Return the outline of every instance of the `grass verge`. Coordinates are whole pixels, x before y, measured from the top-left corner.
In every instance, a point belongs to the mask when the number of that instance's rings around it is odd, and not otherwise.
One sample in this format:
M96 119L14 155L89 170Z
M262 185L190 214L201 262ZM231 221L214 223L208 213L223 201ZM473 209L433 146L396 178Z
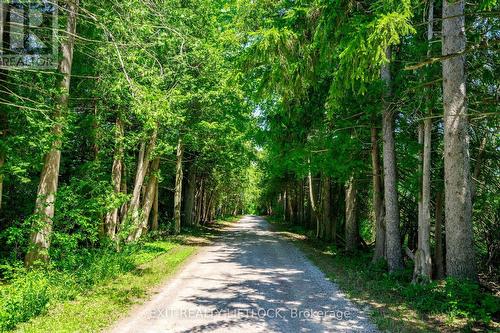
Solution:
M210 244L214 238L218 236L223 229L238 219L232 218L219 221L207 227L189 230L181 236L168 236L161 240L153 240L129 246L119 253L111 251L101 251L93 253L86 258L80 257L76 261L81 266L62 269L53 267L43 270L25 271L19 268L4 285L0 286L0 332L14 331L31 333L40 332L96 332L104 329L128 313L131 307L147 299L155 287L163 283L181 267L183 263L201 247Z
M453 332L499 332L499 298L481 291L478 285L451 280L436 282L424 286L411 284L412 267L397 275L388 275L383 264L371 264L371 253L359 253L349 256L344 253L331 244L319 241L307 236L307 232L303 228L291 226L273 218L267 218L277 232L290 240L305 253L307 257L325 273L329 279L335 282L349 298L363 308L369 306L372 310L372 317L374 321L381 330L394 333Z

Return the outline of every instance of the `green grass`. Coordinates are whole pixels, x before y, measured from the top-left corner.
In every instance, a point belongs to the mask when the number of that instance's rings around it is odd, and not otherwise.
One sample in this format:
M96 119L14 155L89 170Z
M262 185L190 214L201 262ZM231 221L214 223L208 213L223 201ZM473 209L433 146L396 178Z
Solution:
M94 332L104 329L124 315L135 304L147 298L151 289L173 274L187 258L196 252L197 247L175 244L168 251L145 263L130 272L121 275L113 281L101 286L97 286L87 293L76 297L75 300L58 303L51 306L45 314L18 326L17 332ZM157 246L158 242L149 244Z
M155 236L163 239L144 242L126 247L119 253L108 250L97 250L86 254L70 255L48 269L27 271L22 268L3 267L3 273L6 277L4 284L0 286L0 332L14 331L19 332L95 332L106 328L125 315L133 305L145 301L151 294L155 287L165 282L192 255L201 247L210 244L213 238L218 236L223 229L238 219L228 218L206 227L188 230L181 236Z
M268 219L273 225L276 231L288 238L293 242L326 274L328 278L337 283L345 294L362 308L369 306L372 311L372 318L381 330L392 332L412 333L433 332L500 332L500 326L498 320L500 299L484 292L475 284L449 280L441 282L435 282L424 286L411 284L412 274L411 266L398 275L388 275L383 264L371 264L371 253L360 252L355 255L348 256L334 246L307 236L307 232L303 228L290 226L273 219Z

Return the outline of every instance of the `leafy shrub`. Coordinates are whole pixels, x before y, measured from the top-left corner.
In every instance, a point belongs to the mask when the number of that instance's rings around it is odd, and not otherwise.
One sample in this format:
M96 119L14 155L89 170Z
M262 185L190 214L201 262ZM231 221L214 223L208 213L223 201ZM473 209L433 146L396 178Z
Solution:
M449 278L441 283L433 282L427 285L409 284L401 293L419 310L426 313L444 313L449 315L450 317L461 318L482 322L488 324L491 320L492 316L500 310L500 303L498 298L482 292L479 285L476 283Z
M22 263L0 265L1 275L8 283L0 287L0 332L13 329L18 324L43 313L50 305L61 301L74 299L78 295L86 292L93 286L107 282L119 275L133 270L138 264L142 252L151 252L147 245L141 244L136 244L124 248L119 254L110 248L94 249L77 248L78 241L67 235L59 235L54 238L53 248L51 250L52 265L48 268L28 271L22 267ZM154 249L158 252L167 252L167 248L158 247Z
M50 299L49 292L49 279L43 271L33 271L19 276L10 284L0 289L0 330L3 331L12 329L20 322L26 321L32 317L37 316L45 310Z

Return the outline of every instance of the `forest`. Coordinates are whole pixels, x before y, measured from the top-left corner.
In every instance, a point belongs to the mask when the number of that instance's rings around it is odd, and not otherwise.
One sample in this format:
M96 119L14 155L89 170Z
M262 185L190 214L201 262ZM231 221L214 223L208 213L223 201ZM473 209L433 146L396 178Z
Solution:
M0 331L37 331L22 324L46 314L50 307L76 298L123 275L150 259L152 243L163 252L178 246L185 261L190 253L180 239L206 236L206 229L220 220L250 214L265 216L274 227L303 235L316 247L335 252L335 263L357 262L352 274L365 274L365 267L381 279L382 289L401 288L402 299L420 314L443 314L458 321L440 319L442 331L492 330L500 329L500 3L496 0L202 0L107 0L1 1L0 132ZM56 50L54 66L36 66L45 48ZM25 52L16 65L5 56ZM428 304L416 301L430 294Z

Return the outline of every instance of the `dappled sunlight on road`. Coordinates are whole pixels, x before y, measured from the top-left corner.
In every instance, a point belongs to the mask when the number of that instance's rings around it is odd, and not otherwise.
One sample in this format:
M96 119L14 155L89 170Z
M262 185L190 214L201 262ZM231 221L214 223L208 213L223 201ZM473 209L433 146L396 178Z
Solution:
M269 224L259 217L248 216L231 228L213 245L206 248L171 282L150 302L116 326L114 332L232 332L244 330L248 332L376 332L375 328L369 321L366 314L360 311L314 266L305 257L294 245L269 229Z

